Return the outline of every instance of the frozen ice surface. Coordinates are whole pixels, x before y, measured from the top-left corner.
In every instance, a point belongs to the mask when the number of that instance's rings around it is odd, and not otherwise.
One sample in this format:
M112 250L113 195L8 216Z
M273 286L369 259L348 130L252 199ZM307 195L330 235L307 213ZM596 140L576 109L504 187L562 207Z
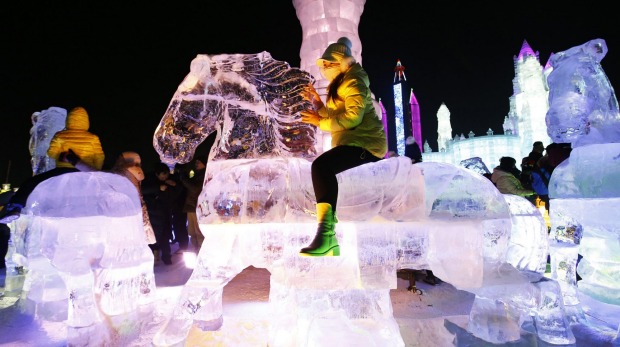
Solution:
M302 158L276 158L256 160L246 159L213 161L209 163L204 187L199 198L198 217L200 222L204 224L233 222L234 223L258 223L281 222L314 221L315 200L310 175L311 162ZM407 158L392 158L387 160L383 160L374 165L363 165L338 175L339 189L338 217L343 220L364 221L380 216L389 220L411 221L419 219L428 214L424 205L424 180L420 170L412 165ZM359 189L362 185L374 189ZM397 185L401 189L392 189Z
M471 158L465 159L460 162L460 165L472 170L481 174L486 174L490 173L489 169L488 168L480 157L473 157Z
M594 198L599 199L620 197L620 143L603 143L605 144L587 145L573 148L568 159L561 163L554 171L549 183L549 194L551 198L567 199L572 198L581 198L585 199Z
M559 244L554 247L565 250L558 254L565 254L565 258L557 260L558 264L564 264L564 266L556 265L553 269L566 267L573 270L565 276L571 276L565 280L571 284L575 283L575 269L578 253L583 257L576 269L581 278L578 284L578 290L605 303L620 305L620 245L617 241L620 237L617 218L609 218L616 214L620 205L620 198L589 199L576 199L553 199L551 214L554 236L553 242Z
M554 275L561 283L566 304L578 303L577 290L606 303L620 305L620 246L618 242L620 235L618 218L614 218L620 206L620 143L603 143L597 144L583 145L572 150L570 156L555 169L550 181L549 193L551 200L550 216L552 225L552 250L558 250L552 253L552 268ZM577 287L575 269L582 278ZM583 257L577 266L578 253Z
M55 168L55 160L48 157L47 153L51 140L56 132L65 129L67 112L65 109L58 107L50 107L49 109L38 112L34 112L31 117L33 126L30 131L29 149L31 156L31 160L33 175L39 174Z
M155 289L153 270L153 256L147 244L142 224L142 213L139 198L132 183L120 175L103 172L76 172L53 177L39 184L29 197L21 218L16 221L13 238L16 242L16 254L13 258L27 269L27 274L24 289L30 302L30 313L45 317L51 306L60 309L59 319L65 319L68 326L74 328L88 327L115 316L131 313L152 300Z
M550 58L550 63L553 68L547 79L549 87L549 107L546 117L547 131L552 140L557 143L571 143L573 148L589 144L597 144L613 142L620 142L620 118L618 102L613 88L601 65L601 61L608 52L607 46L604 39L594 39L583 44L555 54Z
M543 275L546 269L547 257L549 253L548 230L546 224L540 211L528 200L517 195L505 194L504 196L509 206L511 213L512 226L510 239L507 254L507 262L519 270L530 271Z

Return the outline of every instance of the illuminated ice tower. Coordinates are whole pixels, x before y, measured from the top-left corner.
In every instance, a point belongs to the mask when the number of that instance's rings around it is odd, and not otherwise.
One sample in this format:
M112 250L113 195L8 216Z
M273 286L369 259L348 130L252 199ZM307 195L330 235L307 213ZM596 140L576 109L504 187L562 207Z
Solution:
M444 152L448 149L450 142L452 139L452 131L450 119L450 112L445 104L446 103L442 103L439 108L437 113L438 127L437 126L438 140L437 138L439 152Z
M405 68L398 59L395 69L394 67L395 75L394 73L393 89L395 112L394 118L395 128L395 132L394 136L396 143L397 153L401 156L403 156L405 152L405 138L412 134L411 113L410 106L408 100L403 95L403 90L408 90L407 85L406 77L404 72Z
M411 89L410 99L409 102L411 110L411 120L413 136L417 144L422 152L422 133L420 115L420 109L418 101L413 92L413 89Z
M545 146L552 142L548 135L545 121L546 113L549 107L548 100L549 89L548 88L544 71L539 60L539 52L534 52L526 40L524 40L518 56L514 57L515 76L513 80L513 88L514 94L509 98L510 104L510 110L507 118L516 120L516 129L513 129L513 134L518 136L520 139L521 152L526 155L531 151L533 142L538 141L542 141Z

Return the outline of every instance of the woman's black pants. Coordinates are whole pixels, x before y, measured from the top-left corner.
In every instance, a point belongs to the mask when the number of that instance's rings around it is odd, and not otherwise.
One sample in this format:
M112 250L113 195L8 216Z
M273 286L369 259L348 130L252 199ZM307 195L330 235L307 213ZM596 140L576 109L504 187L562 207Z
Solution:
M317 203L328 203L332 206L332 210L335 214L338 194L338 184L336 175L344 171L361 165L381 160L382 158L376 157L366 150L360 147L350 146L337 146L324 152L313 161L311 169L313 186Z

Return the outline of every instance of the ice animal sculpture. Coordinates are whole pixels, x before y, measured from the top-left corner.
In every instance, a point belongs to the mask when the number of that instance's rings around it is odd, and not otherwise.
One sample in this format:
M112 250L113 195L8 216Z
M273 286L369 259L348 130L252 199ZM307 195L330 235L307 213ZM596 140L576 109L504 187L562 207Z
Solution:
M29 142L29 149L31 156L31 162L33 175L39 174L55 168L55 161L50 159L47 153L51 140L56 132L64 129L67 112L65 109L58 107L50 107L49 109L38 112L34 112L31 117L33 126L30 131L31 136Z
M555 54L550 61L553 70L548 77L550 106L546 120L549 134L556 142L571 143L572 149L570 156L556 168L550 180L549 195L551 199L550 219L552 227L550 248L551 254L552 276L560 282L564 298L564 303L574 309L573 321L586 321L580 309L578 291L607 304L620 305L620 221L616 216L620 206L620 117L618 103L614 90L600 63L608 51L604 39L594 39L583 44ZM576 271L582 279L577 286ZM578 253L583 257L577 266Z
M269 346L357 345L403 346L404 342L392 314L389 290L395 288L397 269L432 269L437 276L459 288L476 293L479 304L471 327L474 334L493 342L518 340L521 323L534 317L540 338L551 343L569 343L574 340L563 315L558 285L542 279L540 245L516 244L529 238L514 239L512 260L520 270L507 263L513 217L505 198L488 179L471 170L449 164L428 162L412 165L408 158L392 158L354 168L339 175L339 222L337 231L342 252L340 257L312 258L299 257L298 251L315 234L316 222L311 214L315 202L310 176L311 159L317 154L313 143L315 128L300 123L297 112L305 106L298 93L303 85L312 81L311 76L263 52L258 54L200 55L192 61L190 72L179 86L154 134L154 146L163 161L170 165L188 162L199 144L212 132L217 132L197 210L198 217L205 240L198 256L198 262L169 320L153 339L154 346L176 345L185 340L192 325L208 330L218 330L223 323L222 298L223 287L247 266L267 268L271 272L270 302L273 311ZM488 318L509 316L500 326L487 327ZM544 221L524 217L537 230L543 230ZM517 208L520 219L527 211Z
M103 172L75 172L54 177L41 182L31 194L20 218L16 222L12 237L15 243L14 261L27 269L24 289L25 310L39 318L62 321L72 330L68 341L73 345L72 338L95 345L109 344L113 337L103 335L108 329L97 328L101 326L108 328L116 323L116 337L127 329L123 327L142 305L150 303L155 297L155 285L153 269L153 255L146 241L142 225L142 212L139 198L132 183L120 175Z

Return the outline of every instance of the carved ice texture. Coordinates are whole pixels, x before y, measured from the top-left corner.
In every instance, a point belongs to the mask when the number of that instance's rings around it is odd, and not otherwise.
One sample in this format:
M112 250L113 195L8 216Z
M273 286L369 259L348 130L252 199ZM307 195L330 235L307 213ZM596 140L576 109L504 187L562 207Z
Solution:
M474 157L466 159L465 159L460 162L460 165L467 168L472 170L481 174L490 174L490 172L487 167L483 161L480 157Z
M316 156L315 139L315 127L300 122L299 111L308 107L308 102L304 101L299 93L305 85L313 82L312 76L302 70L290 67L288 63L273 59L267 51L258 54L210 55L199 55L191 62L190 71L176 91L155 133L153 145L164 162L171 166L178 162L185 163L192 159L196 148L212 132L217 131L217 138L210 154L210 160L281 157L294 156L310 158Z
M509 206L511 213L512 226L510 240L507 252L507 262L511 264L519 270L525 271L529 271L541 274L545 273L549 249L548 234L548 230L545 222L539 210L528 200L520 196L508 194L503 194Z
M153 255L148 246L142 224L141 205L135 188L130 181L120 175L103 172L76 172L53 177L39 184L29 197L21 217L15 222L12 235L15 245L14 261L26 269L23 297L23 309L28 313L42 319L65 322L72 331L69 335L70 345L81 345L83 341L99 345L113 343L108 336L92 337L93 332L108 331L109 325L118 324L116 337L122 333L128 317L136 313L139 307L152 301L155 296L155 285L153 269Z
M553 70L548 78L550 91L550 108L547 114L547 123L550 135L556 142L570 142L573 148L570 156L555 169L551 177L549 187L551 232L550 237L551 275L560 283L564 303L569 311L571 323L597 324L595 320L588 320L581 310L579 294L585 294L598 301L613 305L620 305L620 223L617 215L620 205L620 121L618 113L618 104L613 88L599 63L608 51L603 39L595 39L557 54L551 59ZM578 254L583 257L577 266ZM577 273L583 278L577 283ZM611 327L617 332L619 327Z
M547 78L549 87L549 108L547 112L546 119L548 134L555 143L571 143L573 148L589 144L615 143L620 142L620 116L618 104L614 90L600 63L608 51L607 45L603 39L594 39L583 44L555 54L550 59L550 63L553 69Z
M552 225L553 249L558 251L557 256L552 258L558 279L568 287L563 291L571 297L570 303L574 304L578 302L575 269L583 279L579 281L578 290L600 301L620 306L620 236L620 221L614 217L620 207L620 142L582 146L573 149L569 158L555 169L550 182L550 197L552 198L550 216ZM583 257L576 269L577 253Z
M396 288L396 270L401 269L432 269L438 277L460 289L475 293L480 303L493 302L494 306L481 305L474 312L471 333L494 343L518 340L521 323L534 321L542 328L546 317L564 317L561 305L542 312L540 285L543 271L541 263L545 255L544 222L537 211L524 207L521 200L515 200L511 206L488 179L473 170L445 163L426 162L413 165L407 157L395 157L350 169L338 175L339 186L337 234L341 248L341 257L309 258L299 257L299 249L308 244L316 232L315 201L310 171L312 160L317 153L314 146L314 127L301 124L297 112L305 106L297 94L312 76L273 59L267 52L252 55L200 55L192 62L190 74L183 80L155 132L153 141L161 159L169 164L189 161L198 145L211 133L217 131L196 213L205 238L196 265L169 320L154 337L153 345L168 346L183 343L193 325L207 331L218 330L224 323L222 296L224 286L248 266L266 268L271 272L270 303L273 313L270 323L269 346L362 345L403 346L404 342L393 317L389 291ZM552 336L541 331L542 340L569 343L573 337L564 321L553 319L551 323L559 328ZM493 332L483 323L494 317L506 316L508 310L511 315ZM560 297L558 286L554 295Z
M55 161L48 157L47 153L51 140L55 133L65 128L67 112L65 109L58 107L50 107L49 109L38 112L34 112L31 117L32 125L30 132L29 149L31 156L31 161L33 176L55 168Z

